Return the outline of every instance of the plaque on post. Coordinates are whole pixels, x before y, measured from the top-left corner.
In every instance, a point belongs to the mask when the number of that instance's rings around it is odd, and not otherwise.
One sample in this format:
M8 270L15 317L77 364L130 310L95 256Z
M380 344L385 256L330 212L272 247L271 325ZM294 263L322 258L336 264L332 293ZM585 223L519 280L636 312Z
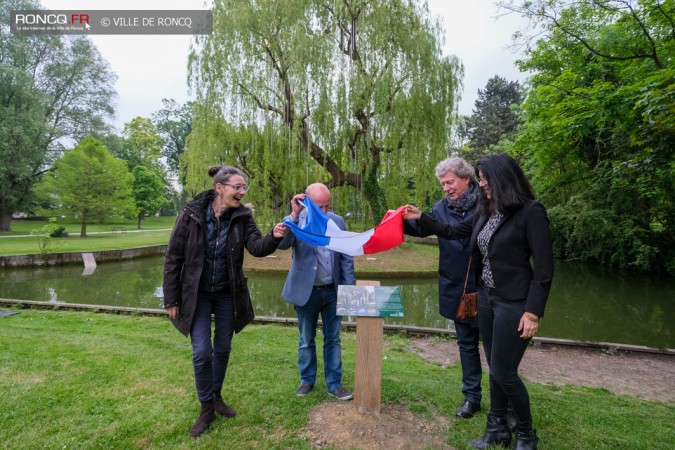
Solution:
M400 286L380 286L379 281L357 281L357 286L345 285L338 286L337 310L338 315L356 316L357 332L354 401L355 408L361 413L379 415L381 408L381 383L383 348L383 333L384 317L403 317L403 308L400 291Z

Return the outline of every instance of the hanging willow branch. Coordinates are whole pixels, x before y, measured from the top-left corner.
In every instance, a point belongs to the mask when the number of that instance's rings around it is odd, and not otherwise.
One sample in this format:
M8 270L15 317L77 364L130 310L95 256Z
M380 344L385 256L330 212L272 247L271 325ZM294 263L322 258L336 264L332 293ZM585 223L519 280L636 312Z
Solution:
M407 184L392 190L395 184L411 178L419 180L417 197L426 197L430 169L444 156L462 67L455 59L441 57L439 24L429 17L426 6L404 0L259 0L254 3L231 0L214 0L214 32L204 38L203 46L191 56L191 83L200 99L210 99L208 104L213 113L202 116L206 122L197 128L190 151L202 153L205 160L214 152L209 142L225 142L221 134L231 133L233 128L218 123L224 121L235 126L252 127L250 114L258 109L274 117L265 129L272 135L268 142L287 157L273 158L252 155L237 160L250 165L251 177L268 176L276 181L270 185L274 195L287 196L298 191L299 184L309 180L322 181L331 187L347 186L362 195L377 222L388 207L408 200ZM243 121L228 96L244 95L241 107L249 118ZM224 157L236 160L236 150L223 149ZM291 135L302 151L290 152ZM256 145L244 150L253 153L263 150Z

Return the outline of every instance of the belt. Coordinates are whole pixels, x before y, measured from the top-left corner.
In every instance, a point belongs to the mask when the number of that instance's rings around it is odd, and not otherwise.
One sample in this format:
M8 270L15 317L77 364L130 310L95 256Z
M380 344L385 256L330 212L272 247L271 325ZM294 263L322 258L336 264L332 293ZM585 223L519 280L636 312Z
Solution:
M315 285L314 284L313 289L322 290L327 289L334 288L335 285L332 283L328 284L322 285Z

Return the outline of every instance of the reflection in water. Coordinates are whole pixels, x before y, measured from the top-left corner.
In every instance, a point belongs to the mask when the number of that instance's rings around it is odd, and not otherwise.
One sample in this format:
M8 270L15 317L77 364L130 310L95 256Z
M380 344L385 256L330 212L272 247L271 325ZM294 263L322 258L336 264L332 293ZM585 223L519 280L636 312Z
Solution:
M557 262L554 282L545 317L541 321L540 336L675 348L672 323L675 318L675 281L637 275L620 276L585 265ZM28 300L153 308L161 308L162 256L152 257L98 265L94 274L82 277L82 266L10 269L0 270L0 297ZM436 278L392 279L384 278L381 285L401 286L405 318L386 318L385 323L451 329L453 324L438 314ZM248 272L249 284L256 315L275 317L295 317L294 307L281 299L280 295L286 274L261 274Z

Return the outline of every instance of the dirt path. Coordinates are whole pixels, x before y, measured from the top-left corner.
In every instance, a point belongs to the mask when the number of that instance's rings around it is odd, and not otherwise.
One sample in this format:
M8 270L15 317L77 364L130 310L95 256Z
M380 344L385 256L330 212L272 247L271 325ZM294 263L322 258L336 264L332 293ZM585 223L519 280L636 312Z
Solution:
M607 354L598 349L591 349L545 345L528 347L520 367L520 373L529 381L559 385L573 384L575 385L604 388L613 393L631 395L647 400L652 400L667 403L675 403L675 357L666 355L642 353L628 353L620 352L614 355ZM455 341L438 341L426 338L412 341L409 348L426 360L446 366L459 361L458 348ZM483 367L487 367L481 347Z
M521 372L524 377L533 382L561 385L570 384L593 387L600 387L619 395L627 395L671 404L675 404L675 357L666 355L639 353L619 353L612 356L597 349L573 348L560 346L540 345L528 348L521 366ZM447 417L438 417L431 421L414 414L403 407L384 405L380 417L365 416L356 412L351 402L327 402L319 405L312 410L308 425L302 433L313 448L330 447L340 449L387 450L431 448L436 449L453 449L446 443ZM412 340L408 349L428 361L445 366L459 362L458 348L454 340L440 341L430 338Z

